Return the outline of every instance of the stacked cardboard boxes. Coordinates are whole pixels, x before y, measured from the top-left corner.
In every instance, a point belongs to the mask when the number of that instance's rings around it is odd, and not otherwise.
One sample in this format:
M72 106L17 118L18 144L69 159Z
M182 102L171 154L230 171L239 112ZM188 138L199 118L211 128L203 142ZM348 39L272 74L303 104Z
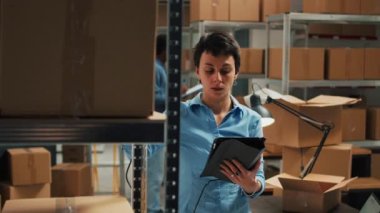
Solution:
M27 198L50 197L51 169L51 163L50 152L43 148L19 148L15 149L7 149L8 155L7 154L8 165L8 175L7 181L0 183L0 194L2 195L3 205L6 200L8 200Z
M380 56L380 48L330 48L326 49L322 48L290 48L289 55L289 80L364 80L376 80L380 79L380 63L378 59ZM279 48L271 48L269 51L269 69L268 77L275 79L282 79L283 65L284 56L283 55L283 49Z
M272 177L268 182L272 185L280 187L276 189L277 193L282 189L283 203L283 209L287 211L310 211L325 212L336 206L340 201L340 188L347 183L342 180L350 180L351 176L352 156L352 145L342 144L342 105L357 103L358 99L333 96L321 96L305 101L296 98L292 96L284 96L280 101L293 109L319 121L332 122L334 126L330 133L311 173L303 179L298 178L305 167L313 156L322 137L323 133L285 110L273 104L266 104L276 121L274 124L268 127L264 128L264 134L267 139L267 143L271 143L283 146L282 151L282 173L278 176L273 177L276 181L273 182ZM291 196L294 201L288 200ZM296 201L294 197L301 199Z

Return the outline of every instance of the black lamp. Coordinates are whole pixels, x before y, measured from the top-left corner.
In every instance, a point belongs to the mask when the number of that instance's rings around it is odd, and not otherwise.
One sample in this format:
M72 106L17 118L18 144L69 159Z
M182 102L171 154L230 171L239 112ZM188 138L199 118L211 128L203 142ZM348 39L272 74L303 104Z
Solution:
M276 105L297 117L315 128L323 132L323 135L318 146L316 151L304 168L301 168L301 172L300 177L303 178L312 171L312 170L326 140L331 129L334 128L334 124L330 122L320 122L306 115L301 113L269 96L263 89L259 92L255 92L257 93L250 96L251 108L256 111L257 108L260 115L261 108L264 108L261 103L262 97L260 96L264 96L265 103L272 103Z
M274 123L275 120L274 119L272 116L271 112L264 107L261 103L261 100L259 96L255 94L254 94L249 97L249 98L251 109L252 109L258 113L262 118L262 126L265 127L270 125Z

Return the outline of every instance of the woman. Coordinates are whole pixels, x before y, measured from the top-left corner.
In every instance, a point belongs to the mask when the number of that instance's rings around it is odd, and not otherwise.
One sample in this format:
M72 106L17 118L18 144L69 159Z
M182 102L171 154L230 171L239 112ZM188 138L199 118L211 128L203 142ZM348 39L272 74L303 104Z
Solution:
M236 160L224 162L220 167L221 172L232 181L216 180L212 177L200 177L208 158L214 139L218 137L263 137L262 129L259 115L253 111L239 104L231 94L232 88L238 76L240 64L239 46L235 40L227 34L217 32L201 38L195 48L194 59L196 74L203 87L202 93L190 100L181 104L180 164L180 173L179 200L180 212L250 212L248 200L257 196L263 192L265 185L265 179L263 169L263 159L261 159L252 170L247 170Z

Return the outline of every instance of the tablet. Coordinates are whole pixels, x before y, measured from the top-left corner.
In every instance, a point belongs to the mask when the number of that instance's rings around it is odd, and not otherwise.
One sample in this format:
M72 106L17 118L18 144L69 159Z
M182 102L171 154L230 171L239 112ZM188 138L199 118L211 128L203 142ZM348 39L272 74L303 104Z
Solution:
M239 161L246 169L252 169L256 163L261 157L261 155L265 149L265 138L259 137L221 137L215 139L212 146L206 165L202 173L201 172L201 177L212 176L225 181L230 181L225 175L220 172L220 164L225 160L230 160L235 159Z

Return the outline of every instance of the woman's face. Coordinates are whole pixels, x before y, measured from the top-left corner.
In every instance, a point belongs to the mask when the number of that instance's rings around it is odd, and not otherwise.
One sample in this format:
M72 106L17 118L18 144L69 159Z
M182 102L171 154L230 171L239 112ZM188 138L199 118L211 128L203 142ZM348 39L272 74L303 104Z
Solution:
M233 56L220 56L214 57L211 53L203 52L200 59L200 63L198 68L196 68L196 73L203 86L203 92L204 98L214 100L222 100L225 98L229 98L234 82L237 77L235 66L235 62Z

